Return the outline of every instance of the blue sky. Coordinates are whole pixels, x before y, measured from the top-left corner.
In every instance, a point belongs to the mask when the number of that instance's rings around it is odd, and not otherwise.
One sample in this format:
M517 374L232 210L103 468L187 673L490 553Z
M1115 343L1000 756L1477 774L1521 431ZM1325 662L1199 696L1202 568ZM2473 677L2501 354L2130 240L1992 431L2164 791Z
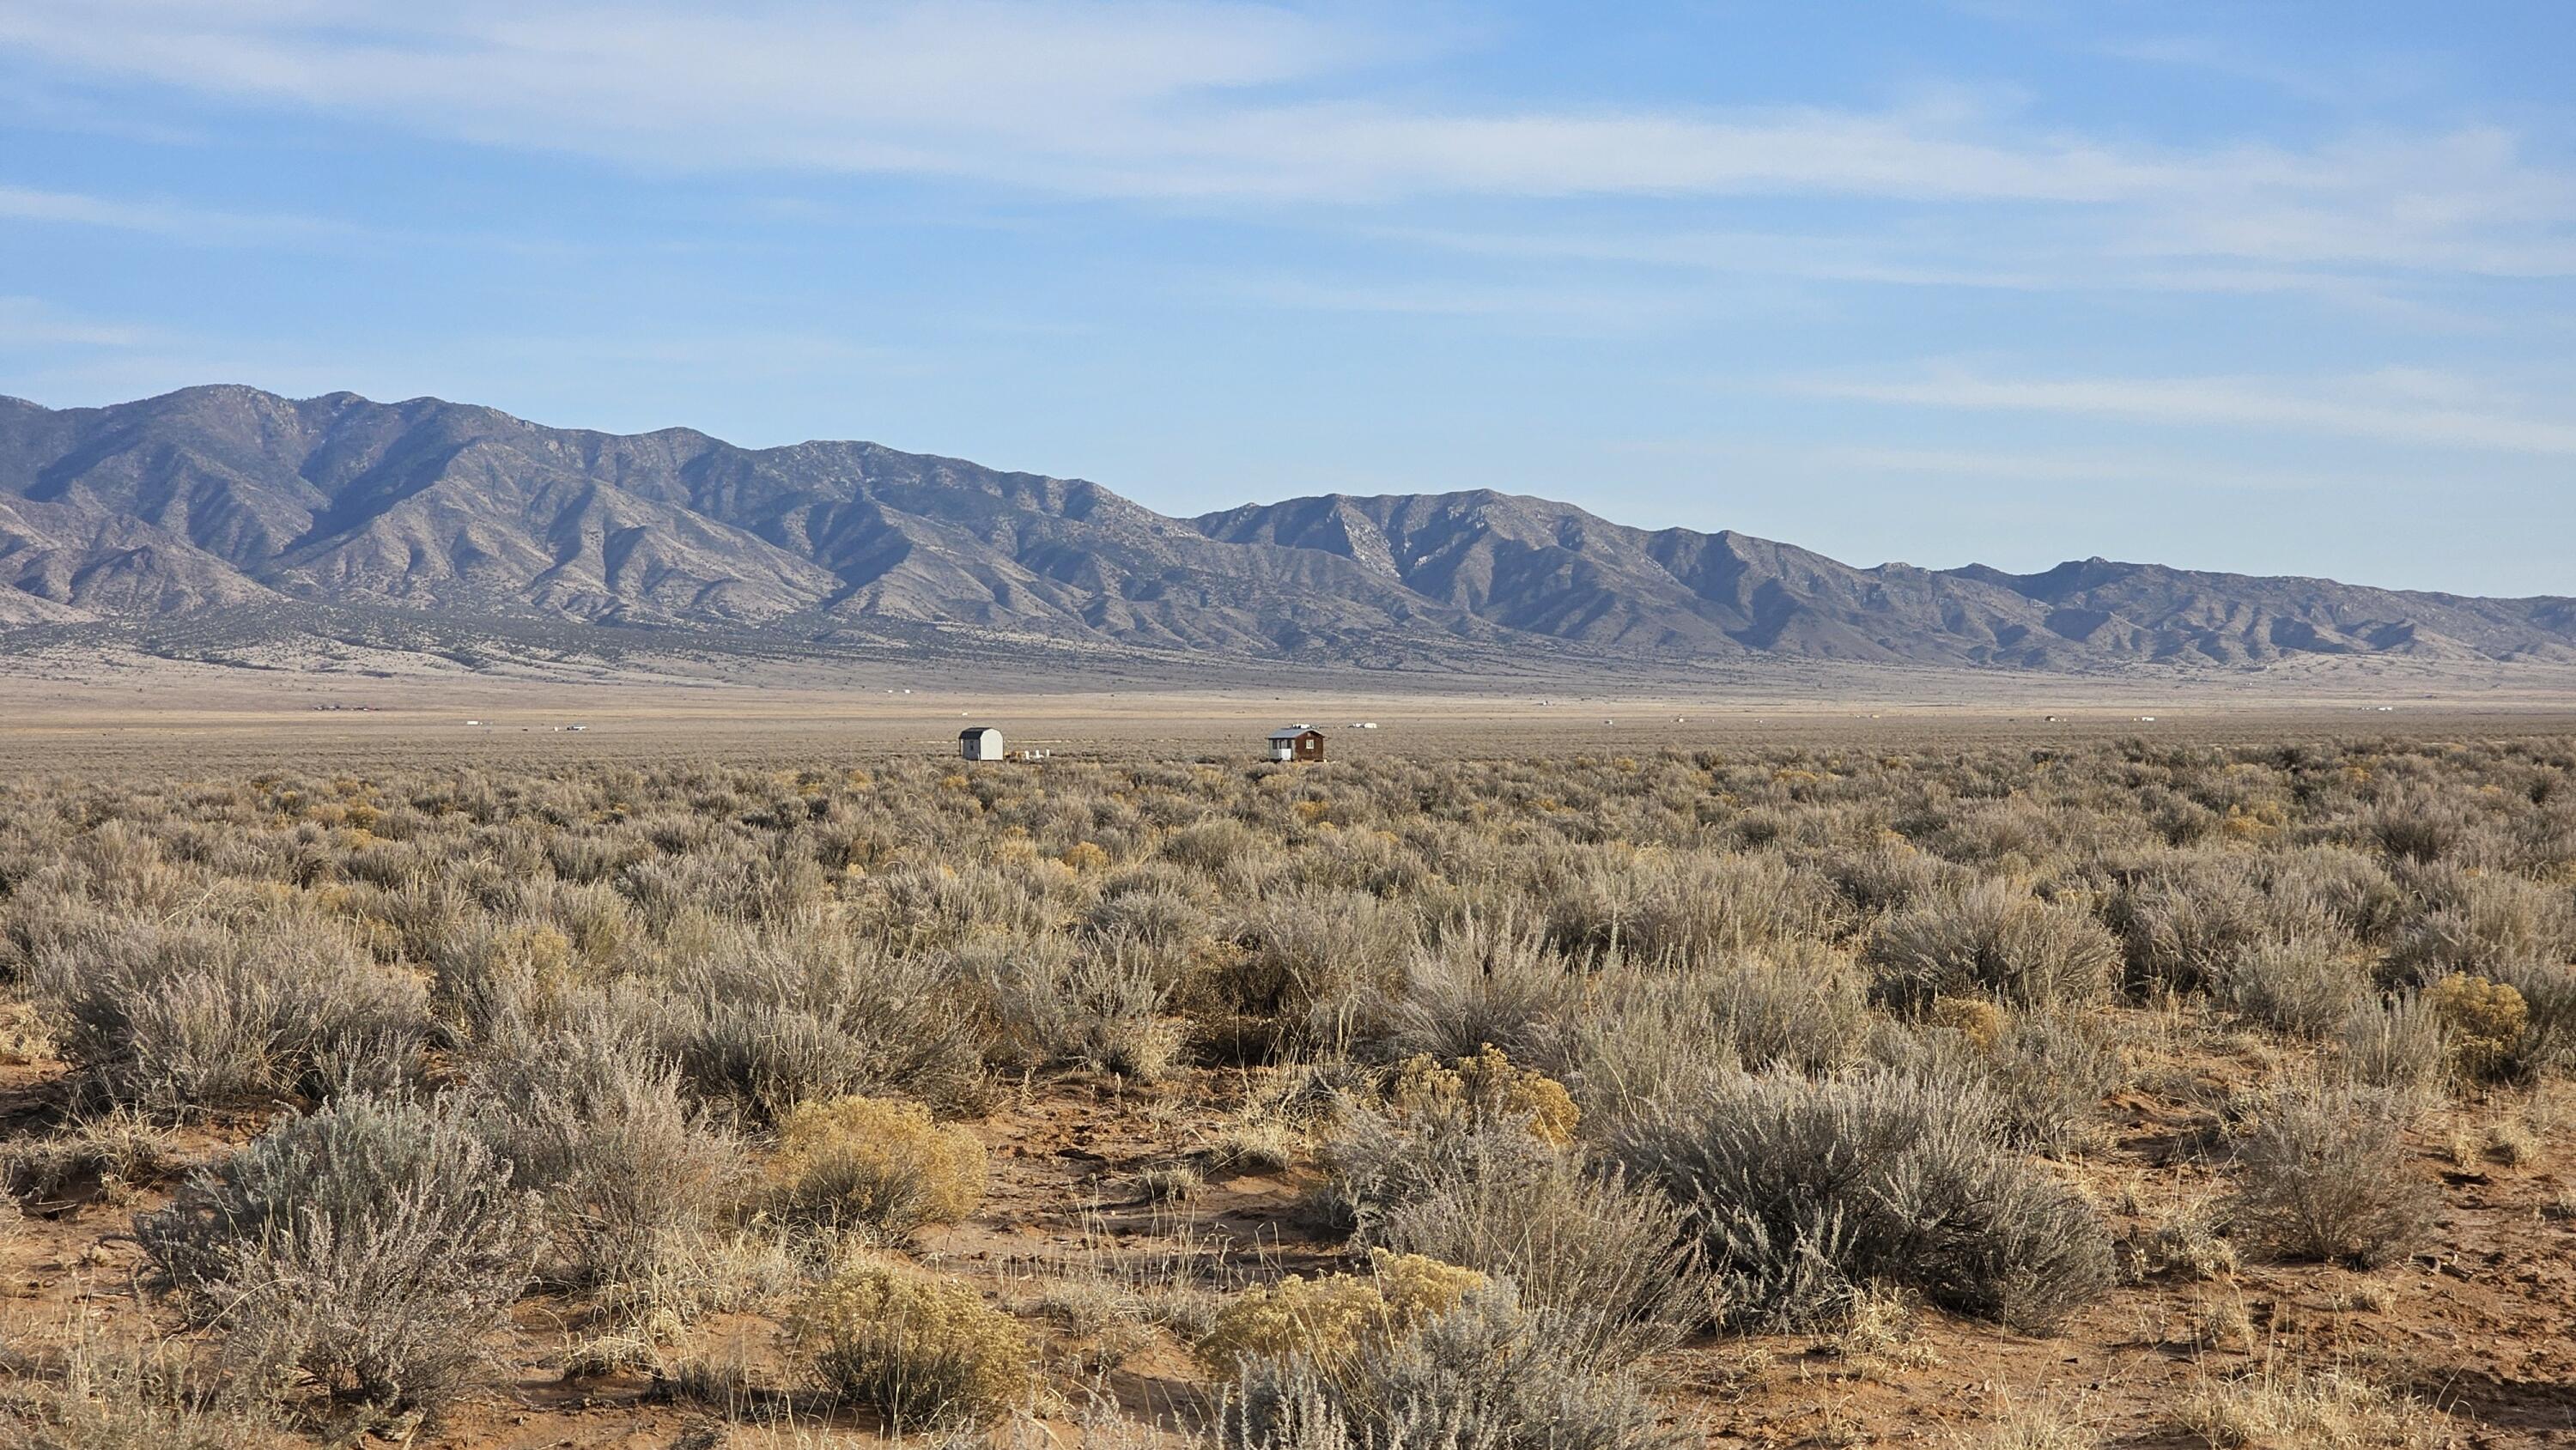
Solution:
M205 381L482 401L549 423L629 431L682 423L751 445L845 436L1098 481L1175 514L1305 493L1495 488L1568 499L1626 523L1744 529L1852 561L2034 568L2088 554L2479 593L2576 593L2576 21L2565 3L1278 5L969 0L930 4L391 3L387 0L0 0L0 390L57 406L99 404Z

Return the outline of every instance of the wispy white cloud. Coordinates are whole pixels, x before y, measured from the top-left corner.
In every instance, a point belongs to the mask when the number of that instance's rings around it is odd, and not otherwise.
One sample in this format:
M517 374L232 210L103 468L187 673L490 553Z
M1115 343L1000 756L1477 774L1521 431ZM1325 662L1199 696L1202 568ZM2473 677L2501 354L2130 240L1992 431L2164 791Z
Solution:
M0 185L0 219L97 227L205 242L256 244L324 238L350 238L365 234L355 224L323 218L282 214L264 215L215 210L154 199L132 199Z
M2576 420L2495 408L2495 389L2472 380L2417 369L2322 380L2246 377L2011 379L1948 371L1904 381L1808 380L1786 385L1803 395L1952 410L2062 414L2160 424L2267 429L2417 446L2552 456L2576 456Z
M1826 468L2022 483L2060 484L2072 482L2131 484L2226 491L2309 491L2352 486L2351 475L2248 467L2236 462L2189 456L2074 451L1884 446L1830 446L1809 451L1810 462Z
M2576 179L2526 158L2515 135L2499 129L2361 137L2322 147L2243 142L2172 148L2033 127L1954 93L1883 109L1433 103L1385 82L1377 64L1404 52L1407 38L1348 18L1245 3L1177 4L1166 0L951 0L846 8L777 0L715 12L665 3L609 8L579 0L397 4L390 0L18 0L0 10L0 43L68 72L246 102L357 117L468 142L589 154L634 167L901 174L961 179L1064 196L1199 203L1352 204L1446 197L1505 198L1819 196L1926 206L2001 208L2007 236L2033 207L2097 217L2109 250L2169 261L2229 259L2288 269L2366 267L2520 276L2576 276ZM1845 265L1945 276L1898 260Z
M20 296L0 296L0 350L31 348L124 349L154 345L166 335L157 330L119 322L105 321L66 312L43 299Z

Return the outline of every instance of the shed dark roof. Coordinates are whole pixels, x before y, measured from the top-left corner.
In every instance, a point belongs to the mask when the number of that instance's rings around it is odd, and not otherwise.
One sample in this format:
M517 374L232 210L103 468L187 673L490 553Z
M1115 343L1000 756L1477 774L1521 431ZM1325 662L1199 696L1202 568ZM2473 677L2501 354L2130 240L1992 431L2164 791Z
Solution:
M959 738L963 739L989 732L997 732L999 727L987 726L976 726L963 729L959 732Z

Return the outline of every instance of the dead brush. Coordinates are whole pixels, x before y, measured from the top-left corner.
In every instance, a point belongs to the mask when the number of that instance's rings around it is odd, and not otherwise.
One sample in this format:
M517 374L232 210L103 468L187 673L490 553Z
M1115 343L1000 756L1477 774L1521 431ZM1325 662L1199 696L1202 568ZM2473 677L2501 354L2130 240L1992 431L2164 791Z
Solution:
M2100 1435L2086 1424L2082 1409L2066 1409L2030 1401L2006 1400L1988 1425L1959 1434L1952 1443L1956 1450L2095 1450L2104 1443Z
M0 1187L40 1208L57 1202L83 1184L94 1184L102 1200L121 1204L132 1189L159 1185L181 1167L173 1133L132 1110L119 1109L75 1119L67 1128L49 1137L16 1139L0 1146Z
M192 1357L190 1346L170 1343L151 1344L105 1337L91 1324L73 1324L48 1374L31 1373L14 1364L0 1374L0 1441L34 1450L230 1450L281 1443L289 1430L287 1417L262 1397L227 1383L215 1367Z
M2207 1381L2185 1398L2172 1417L2173 1426L2217 1450L2427 1450L2452 1443L2447 1418L2435 1409L2339 1370L2306 1370L2274 1362L2242 1377Z
M2124 1235L2119 1244L2124 1278L2135 1284L2164 1277L2190 1283L2232 1277L2240 1266L2235 1244L2224 1236L2225 1222L2223 1207L2217 1195L2204 1194L2180 1201L2156 1223Z

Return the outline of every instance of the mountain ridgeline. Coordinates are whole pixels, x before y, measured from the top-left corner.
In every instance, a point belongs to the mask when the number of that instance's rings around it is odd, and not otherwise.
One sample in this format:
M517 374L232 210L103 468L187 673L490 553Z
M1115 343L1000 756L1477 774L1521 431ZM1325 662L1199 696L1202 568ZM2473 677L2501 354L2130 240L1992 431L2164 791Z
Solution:
M1781 658L2079 671L2145 663L2257 665L2302 655L2397 655L2448 661L2576 661L2576 599L2489 599L2087 560L2026 576L1985 568L1852 567L1792 546L1735 534L1626 528L1565 504L1490 492L1303 498L1183 519L1164 517L1098 486L843 441L747 450L684 428L630 436L543 427L488 408L423 399L385 405L345 393L294 401L244 386L206 386L107 408L58 410L0 398L0 636L37 627L328 606L434 617L444 624L573 623L836 648L964 632L1017 643L1433 670L1534 653L1613 664Z

